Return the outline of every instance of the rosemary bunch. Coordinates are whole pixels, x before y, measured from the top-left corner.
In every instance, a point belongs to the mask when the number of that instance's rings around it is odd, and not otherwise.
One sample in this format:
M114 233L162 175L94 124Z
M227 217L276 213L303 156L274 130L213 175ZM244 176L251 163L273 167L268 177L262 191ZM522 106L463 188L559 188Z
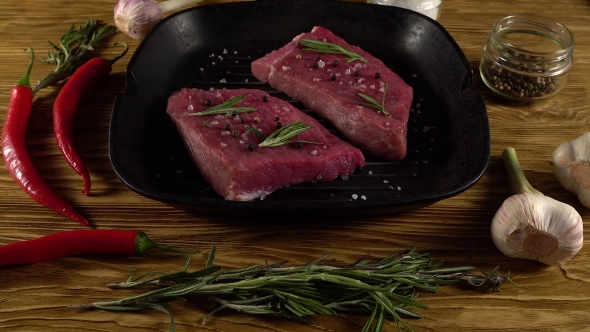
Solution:
M94 19L89 19L84 25L78 28L73 24L61 37L58 45L50 41L51 49L48 53L47 57L42 59L42 61L53 65L54 69L47 76L40 80L33 89L34 93L41 89L56 83L72 75L76 69L86 62L89 58L88 52L94 50L100 41L116 33L118 28L108 25L98 26L98 21Z
M491 272L479 276L467 273L475 267L467 266L441 268L442 262L433 262L427 253L418 253L415 248L401 255L394 254L377 262L371 262L365 258L347 265L337 265L325 256L302 266L287 267L285 262L250 266L222 271L220 267L212 264L216 253L213 247L204 269L188 272L189 259L183 270L173 273L150 272L134 278L132 274L127 281L106 285L114 289L132 288L139 286L151 286L157 288L131 297L102 301L89 304L69 306L70 309L101 309L111 311L132 311L152 309L166 313L171 317L170 332L174 331L174 317L163 304L176 300L187 300L195 296L202 296L219 304L214 310L204 317L203 322L222 309L231 309L251 314L275 315L311 323L306 317L317 314L335 314L348 311L363 312L371 314L361 332L383 331L386 318L393 319L398 331L411 330L404 317L421 318L420 314L411 309L428 307L416 300L418 290L435 292L443 285L460 283L494 291L509 278L498 274L498 267Z

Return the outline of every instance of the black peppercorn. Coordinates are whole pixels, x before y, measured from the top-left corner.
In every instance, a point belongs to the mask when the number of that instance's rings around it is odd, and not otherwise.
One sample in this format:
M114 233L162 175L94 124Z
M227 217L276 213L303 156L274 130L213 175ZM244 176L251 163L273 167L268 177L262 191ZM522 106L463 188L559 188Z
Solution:
M231 128L230 124L226 124L225 127L226 130L230 130Z
M319 55L317 56L316 57L316 61L320 61L321 59Z
M282 127L282 123L281 122L277 122L276 125L277 128L281 128Z
M254 151L254 145L253 143L249 143L248 146L248 150L250 151Z
M355 77L359 77L360 76L360 72L359 71L355 71L354 74Z
M303 147L303 143L299 142L297 144L297 148L302 148Z
M274 118L274 121L279 121L279 117L278 116Z
M317 63L318 62L314 63L313 67L315 68L319 68L319 64Z
M268 96L263 96L262 101L264 102L268 102L269 98L268 100Z
M208 98L205 102L206 107L207 106L211 106L212 105L212 101L209 99Z
M380 77L381 79L381 74L380 73L376 73L375 76L375 78L379 79Z
M330 77L331 80L334 81L335 81L337 77L336 76L335 74L332 74Z
M334 60L332 63L334 67L337 67L339 65L339 61L338 60Z
M244 118L240 118L240 123L243 124L246 122Z

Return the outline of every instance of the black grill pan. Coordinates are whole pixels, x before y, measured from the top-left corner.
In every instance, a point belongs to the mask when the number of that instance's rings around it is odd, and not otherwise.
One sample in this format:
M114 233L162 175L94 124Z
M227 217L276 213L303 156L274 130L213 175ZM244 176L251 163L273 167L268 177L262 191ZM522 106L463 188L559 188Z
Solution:
M267 213L350 216L398 212L427 205L457 194L471 187L482 175L487 165L490 153L490 138L487 114L482 96L473 89L471 68L460 48L440 24L418 13L395 7L335 1L255 1L201 6L183 11L168 17L158 24L140 45L131 59L126 72L127 82L125 90L115 101L111 122L109 144L111 162L117 174L126 185L139 194L174 205L232 214L248 213ZM256 88L293 103L297 107L309 113L304 106L255 79L250 72L250 62L287 43L297 34L311 30L316 25L323 25L352 44L358 45L382 60L414 88L415 96L409 122L407 158L401 162L388 162L369 156L365 167L347 178L325 183L302 184L280 189L261 200L246 202L226 201L209 187L191 161L175 128L165 113L167 98L174 91L183 87L212 88ZM328 122L317 119L335 133Z

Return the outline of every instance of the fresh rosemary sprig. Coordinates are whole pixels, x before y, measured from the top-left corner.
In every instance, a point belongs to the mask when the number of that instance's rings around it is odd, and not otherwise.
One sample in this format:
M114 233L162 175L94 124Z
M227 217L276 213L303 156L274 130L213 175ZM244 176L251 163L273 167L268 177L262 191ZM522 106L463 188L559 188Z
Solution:
M94 19L89 19L85 24L78 29L73 25L61 36L59 46L50 41L49 42L52 48L48 53L48 57L41 60L54 66L54 68L51 73L39 81L37 85L33 88L34 92L63 80L73 74L75 70L87 61L90 57L88 52L93 51L100 41L116 33L118 28L110 25L105 25L97 27L98 21Z
M320 41L312 39L300 39L298 42L307 48L302 49L305 50L321 53L338 54L347 55L347 63L354 61L368 62L367 60L357 53L348 50L342 46L338 44L327 42Z
M285 262L273 264L267 263L222 271L213 264L216 251L214 247L203 269L189 272L187 263L182 271L168 274L153 272L144 274L136 278L131 275L127 281L106 285L110 288L117 289L151 286L157 289L129 297L80 305L71 305L69 309L101 309L111 311L134 311L152 309L163 312L171 317L170 332L174 331L173 315L164 306L167 302L191 299L200 295L220 305L203 318L203 323L220 310L229 309L252 314L264 314L284 317L310 323L306 317L317 314L335 315L339 312L363 312L371 314L362 331L382 332L386 318L393 319L399 331L403 329L411 331L410 326L405 322L404 317L421 318L420 314L410 308L428 308L416 299L418 290L435 292L443 285L460 283L494 291L509 278L498 274L498 267L482 276L467 273L475 267L465 266L441 268L442 262L432 262L428 254L418 253L415 248L401 255L394 254L376 262L371 262L364 258L347 265L337 265L325 256L302 266L287 267Z
M369 102L368 103L362 102L357 102L358 104L373 108L384 114L385 116L389 117L391 116L387 110L385 108L385 101L386 95L388 88L388 83L386 83L381 102L379 102L373 98L367 95L362 93L358 93L359 96L365 100Z
M228 115L240 113L251 112L255 111L257 109L254 107L235 107L234 105L243 100L246 96L246 93L241 95L235 96L231 98L220 104L214 106L202 111L195 113L191 113L188 115L194 115L201 116L205 115L222 114L226 114Z
M246 125L245 128L250 132L259 138L263 139L263 142L259 143L258 147L275 147L289 144L293 143L312 144L320 144L312 141L292 140L288 140L291 138L311 128L311 125L303 124L303 121L298 121L287 125L283 126L269 135L267 136L265 135L257 129Z

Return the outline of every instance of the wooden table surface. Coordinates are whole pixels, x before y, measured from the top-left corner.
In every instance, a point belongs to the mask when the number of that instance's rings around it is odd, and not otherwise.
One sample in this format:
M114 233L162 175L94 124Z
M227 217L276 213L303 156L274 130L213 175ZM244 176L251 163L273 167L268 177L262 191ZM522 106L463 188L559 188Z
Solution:
M108 154L109 121L114 97L125 89L124 71L128 61L139 43L121 35L115 38L130 43L130 54L116 64L109 79L85 99L82 112L76 121L75 139L79 150L87 162L93 179L93 193L88 197L81 194L82 180L65 163L53 139L51 109L59 88L51 87L37 93L27 132L27 143L33 161L50 186L69 201L99 229L140 229L161 243L185 249L200 249L205 253L192 256L195 266L203 263L210 248L217 245L217 263L228 268L287 259L292 264L302 264L328 253L338 261L351 262L366 254L378 258L417 246L420 251L429 252L435 260L445 259L447 266L466 264L470 256L478 271L488 271L499 264L503 273L510 272L516 285L506 282L497 294L447 285L435 294L421 293L419 298L431 308L417 310L424 318L407 320L415 331L590 331L590 244L588 239L576 257L560 266L549 267L537 262L507 258L496 249L490 238L490 223L496 210L511 193L500 156L505 147L514 146L529 182L543 193L573 206L580 212L588 229L590 212L577 201L576 197L563 189L553 175L551 159L554 148L561 142L573 139L590 129L590 2L584 0L490 1L445 0L440 21L460 46L473 68L476 89L484 94L490 119L492 147L489 165L481 180L466 192L426 207L401 214L344 221L303 219L294 221L206 217L145 198L128 189L112 170ZM168 331L168 316L155 312L125 313L68 310L66 306L119 297L120 293L107 289L106 283L127 280L129 268L138 273L154 270L171 271L184 267L186 256L157 252L138 257L69 257L30 265L3 267L0 272L0 328L9 331ZM498 17L523 12L548 16L567 25L576 37L574 65L567 85L561 94L549 100L529 105L519 105L496 99L483 84L477 70L483 45L492 24ZM8 107L10 90L25 71L29 58L22 48L28 45L44 56L49 47L47 40L56 41L71 24L81 24L91 17L110 24L116 0L73 1L2 0L0 7L0 103L4 109ZM367 317L362 315L316 316L311 326L280 319L227 312L215 317L202 326L201 319L212 307L207 303L172 303L169 308L175 315L178 331L360 331ZM0 244L32 239L55 232L84 228L74 222L36 203L15 184L4 166L0 168ZM37 61L32 76L33 83L49 72L50 66ZM103 55L114 56L120 49L108 46ZM395 326L390 320L384 330L395 331ZM0 112L0 121L4 122L5 112Z

